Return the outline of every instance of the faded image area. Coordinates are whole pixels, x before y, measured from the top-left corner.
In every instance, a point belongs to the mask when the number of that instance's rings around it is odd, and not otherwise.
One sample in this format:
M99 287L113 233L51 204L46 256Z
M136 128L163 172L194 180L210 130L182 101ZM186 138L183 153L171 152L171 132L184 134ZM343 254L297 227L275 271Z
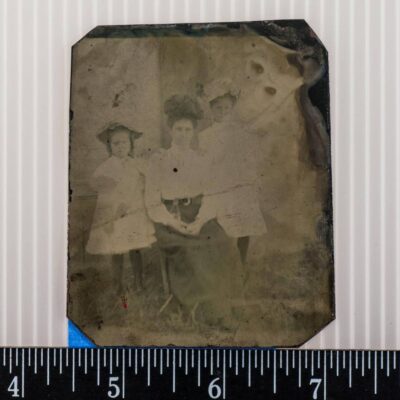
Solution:
M334 318L332 206L329 126L329 95L327 53L305 21L286 21L204 25L97 27L73 47L71 97L69 239L68 317L98 345L265 346L296 346L306 341Z

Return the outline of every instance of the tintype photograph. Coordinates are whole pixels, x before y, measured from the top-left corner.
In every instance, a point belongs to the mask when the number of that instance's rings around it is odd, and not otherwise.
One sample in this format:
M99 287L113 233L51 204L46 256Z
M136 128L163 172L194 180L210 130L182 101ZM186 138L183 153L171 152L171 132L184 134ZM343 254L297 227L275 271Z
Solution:
M264 346L298 346L313 336L334 318L333 232L330 139L328 55L322 43L305 21L267 21L263 22L149 26L101 26L91 31L72 47L70 122L68 270L68 318L97 345Z

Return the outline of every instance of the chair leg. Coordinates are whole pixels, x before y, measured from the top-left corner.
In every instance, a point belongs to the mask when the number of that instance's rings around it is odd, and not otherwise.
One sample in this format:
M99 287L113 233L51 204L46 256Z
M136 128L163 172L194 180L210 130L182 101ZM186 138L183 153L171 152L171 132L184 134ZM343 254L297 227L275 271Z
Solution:
M166 254L162 251L160 251L160 262L162 279L164 292L166 297L168 298L171 294L168 272L168 260Z

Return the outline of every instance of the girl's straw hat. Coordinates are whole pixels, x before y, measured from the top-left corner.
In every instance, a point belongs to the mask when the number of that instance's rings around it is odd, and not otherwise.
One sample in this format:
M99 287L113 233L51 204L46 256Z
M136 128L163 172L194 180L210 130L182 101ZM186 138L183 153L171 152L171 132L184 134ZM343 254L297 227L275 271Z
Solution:
M107 127L98 134L97 137L102 143L106 144L110 141L109 140L111 134L118 130L123 130L127 131L130 134L132 141L141 137L143 133L136 131L131 129L126 126L119 123L112 123L108 125L107 126Z

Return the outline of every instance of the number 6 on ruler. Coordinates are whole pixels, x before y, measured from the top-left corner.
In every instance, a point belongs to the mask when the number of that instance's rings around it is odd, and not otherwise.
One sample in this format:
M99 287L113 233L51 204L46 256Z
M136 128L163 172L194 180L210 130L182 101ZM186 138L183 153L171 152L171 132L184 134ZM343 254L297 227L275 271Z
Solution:
M222 392L221 387L216 384L216 382L221 378L216 378L209 384L208 391L209 397L212 399L218 399L221 395Z
M109 388L110 388L107 393L108 397L113 399L118 397L120 394L120 387L115 383L119 381L119 377L109 377Z
M318 390L322 381L322 379L320 378L312 378L310 381L310 385L316 384L316 386L313 393L313 399L316 400L318 399Z

